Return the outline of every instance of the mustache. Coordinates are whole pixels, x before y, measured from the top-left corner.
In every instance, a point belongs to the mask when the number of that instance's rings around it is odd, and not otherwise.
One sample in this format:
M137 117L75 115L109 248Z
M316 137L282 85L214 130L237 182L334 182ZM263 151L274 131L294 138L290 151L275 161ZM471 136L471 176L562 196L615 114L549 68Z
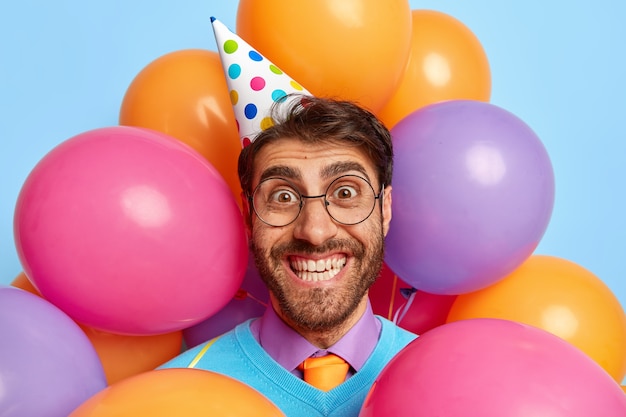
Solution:
M321 245L312 245L306 241L298 240L283 243L272 248L270 252L271 256L275 259L281 258L287 253L296 253L308 255L314 255L323 254L332 251L344 251L350 253L354 256L361 257L365 255L365 249L364 245L357 241L342 239L332 239L325 242Z

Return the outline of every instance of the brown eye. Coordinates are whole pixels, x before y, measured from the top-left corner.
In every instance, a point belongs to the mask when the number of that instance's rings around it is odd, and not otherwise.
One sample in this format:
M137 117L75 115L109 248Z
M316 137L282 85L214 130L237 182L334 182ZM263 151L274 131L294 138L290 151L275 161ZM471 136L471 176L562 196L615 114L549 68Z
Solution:
M292 203L293 202L298 200L297 196L294 192L285 190L278 190L273 193L271 197L271 200L277 203L284 204Z
M348 186L341 186L334 191L333 196L334 198L342 200L345 199L349 199L353 198L358 195L358 193L355 188Z

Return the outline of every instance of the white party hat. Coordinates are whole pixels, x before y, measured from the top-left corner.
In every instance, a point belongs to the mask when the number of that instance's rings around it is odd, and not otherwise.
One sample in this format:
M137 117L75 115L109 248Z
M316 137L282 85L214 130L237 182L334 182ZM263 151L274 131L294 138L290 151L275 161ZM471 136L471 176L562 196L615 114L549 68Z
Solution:
M275 102L282 100L289 94L312 95L298 83L281 70L218 20L211 16L212 24L237 123L242 147L248 146L261 131L273 125L273 121L269 115L269 111Z

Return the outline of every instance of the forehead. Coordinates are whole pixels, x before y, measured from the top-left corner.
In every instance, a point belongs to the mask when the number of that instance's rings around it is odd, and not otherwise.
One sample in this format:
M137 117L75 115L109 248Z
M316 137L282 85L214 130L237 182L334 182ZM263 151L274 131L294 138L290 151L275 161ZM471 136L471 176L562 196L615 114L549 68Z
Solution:
M256 184L265 178L273 176L279 176L299 181L304 181L320 179L325 180L333 179L337 176L351 172L360 174L370 181L376 178L376 168L366 152L358 146L343 142L330 140L312 143L303 141L297 138L282 138L273 141L263 146L256 155L254 165L253 182Z

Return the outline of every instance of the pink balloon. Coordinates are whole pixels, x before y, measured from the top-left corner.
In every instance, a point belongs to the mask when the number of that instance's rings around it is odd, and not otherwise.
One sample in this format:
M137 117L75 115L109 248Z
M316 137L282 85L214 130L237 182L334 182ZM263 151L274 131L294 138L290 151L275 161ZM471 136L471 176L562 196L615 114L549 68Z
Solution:
M513 271L533 253L548 226L554 202L554 175L549 157L543 144L529 126L509 112L489 103L467 100L452 100L427 106L414 112L399 122L392 130L394 146L393 217L386 240L387 248L384 261L406 282L416 288L434 294L457 295L477 290L493 284Z
M198 323L222 308L239 288L246 268L247 248L241 213L227 185L216 169L193 149L179 141L162 133L134 127L117 126L92 130L70 138L53 149L35 166L22 187L15 210L14 229L16 246L24 271L43 296L80 323L112 333L137 335L167 333Z
M471 415L486 417L519 416L580 417L598 416L607 417L626 417L626 397L620 386L599 365L577 348L556 336L538 328L510 321L495 319L472 319L442 325L426 333L397 354L378 377L364 404L358 417L429 417L433 416L464 417Z
M247 269L241 287L227 305L216 313L199 323L183 330L183 336L187 347L190 348L200 344L224 333L239 324L249 319L261 316L264 312L269 301L269 295L268 291L259 275L255 265L253 256L250 254Z

